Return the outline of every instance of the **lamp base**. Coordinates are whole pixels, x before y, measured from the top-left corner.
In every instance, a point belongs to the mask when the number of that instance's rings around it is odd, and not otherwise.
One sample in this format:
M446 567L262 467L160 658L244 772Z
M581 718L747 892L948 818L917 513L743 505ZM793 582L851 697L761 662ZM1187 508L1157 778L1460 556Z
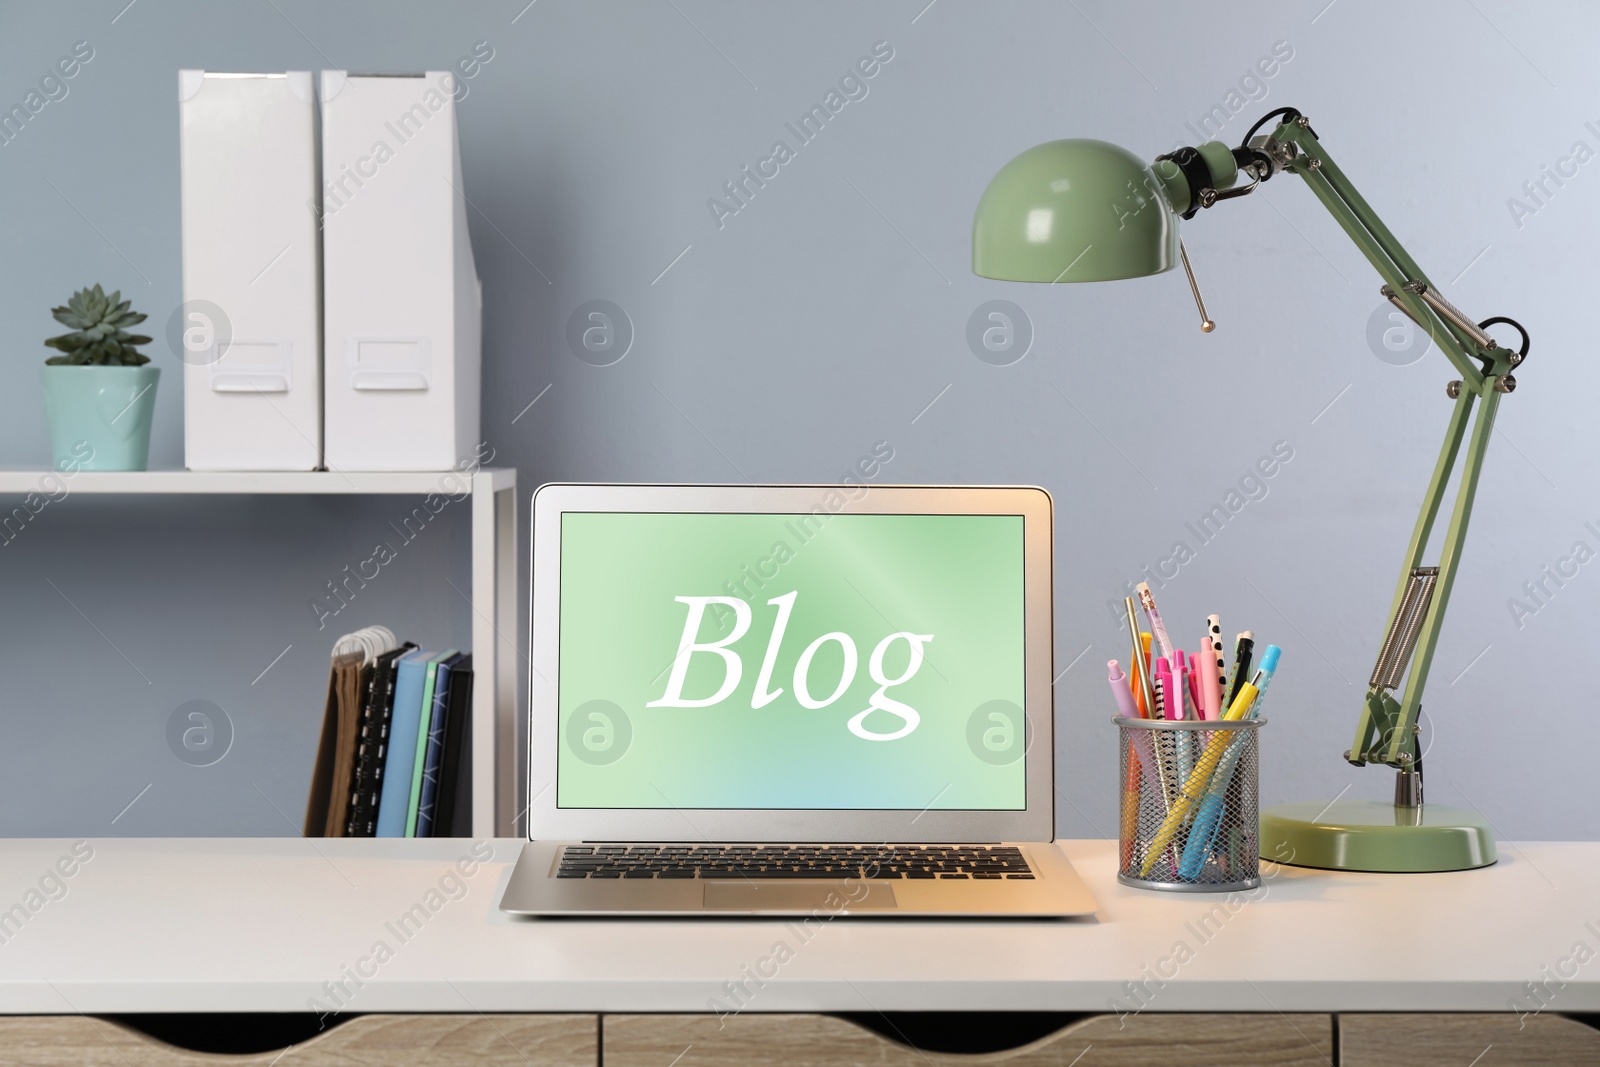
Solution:
M1493 865L1497 858L1490 825L1473 811L1429 803L1410 809L1379 801L1338 801L1325 806L1314 803L1291 803L1262 810L1260 817L1260 854L1263 859L1284 864L1322 869L1388 873L1409 873L1459 871Z

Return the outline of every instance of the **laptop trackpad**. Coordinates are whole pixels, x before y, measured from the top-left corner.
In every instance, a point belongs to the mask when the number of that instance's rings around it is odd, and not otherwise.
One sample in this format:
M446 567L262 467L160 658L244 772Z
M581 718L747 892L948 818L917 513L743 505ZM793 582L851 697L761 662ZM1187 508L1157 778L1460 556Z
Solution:
M850 886L848 894L839 886L785 883L755 883L714 880L705 884L703 902L706 908L753 910L819 911L835 913L865 909L884 909L897 907L893 889L888 885L858 882Z

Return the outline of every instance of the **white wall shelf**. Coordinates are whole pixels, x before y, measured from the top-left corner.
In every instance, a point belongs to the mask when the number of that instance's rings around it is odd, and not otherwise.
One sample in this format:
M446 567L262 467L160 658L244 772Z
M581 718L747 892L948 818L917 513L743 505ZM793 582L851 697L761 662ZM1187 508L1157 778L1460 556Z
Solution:
M193 494L414 495L471 493L471 569L472 649L475 677L472 711L472 834L478 837L520 835L519 741L517 604L518 584L516 469L481 468L470 475L443 471L399 472L219 472L176 470L60 473L46 470L0 470L0 496L58 491L63 482L71 494ZM0 500L0 518L10 508Z
M57 478L72 492L104 494L267 494L402 495L461 491L457 484L467 476L450 472L343 472L339 471L281 472L230 472L167 470L130 472L86 471L70 474L46 470L0 469L0 493L26 493L40 490L42 479ZM473 493L515 488L515 469L484 467L471 476Z

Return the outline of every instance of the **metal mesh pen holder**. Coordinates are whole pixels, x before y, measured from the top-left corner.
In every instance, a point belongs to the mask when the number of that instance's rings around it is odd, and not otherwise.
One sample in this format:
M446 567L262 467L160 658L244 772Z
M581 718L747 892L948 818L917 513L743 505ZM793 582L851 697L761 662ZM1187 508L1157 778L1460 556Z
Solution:
M1140 888L1184 892L1213 892L1252 889L1260 884L1258 850L1258 732L1267 720L1173 721L1116 717L1121 757L1120 794L1119 882Z

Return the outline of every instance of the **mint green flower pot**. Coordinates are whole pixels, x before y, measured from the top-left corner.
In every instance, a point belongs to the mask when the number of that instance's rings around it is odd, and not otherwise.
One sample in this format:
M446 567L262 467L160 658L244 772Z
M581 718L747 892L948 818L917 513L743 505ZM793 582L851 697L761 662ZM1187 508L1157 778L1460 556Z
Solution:
M58 470L69 464L78 470L135 471L146 470L155 396L160 370L149 366L45 365L39 370L52 448L52 463Z

